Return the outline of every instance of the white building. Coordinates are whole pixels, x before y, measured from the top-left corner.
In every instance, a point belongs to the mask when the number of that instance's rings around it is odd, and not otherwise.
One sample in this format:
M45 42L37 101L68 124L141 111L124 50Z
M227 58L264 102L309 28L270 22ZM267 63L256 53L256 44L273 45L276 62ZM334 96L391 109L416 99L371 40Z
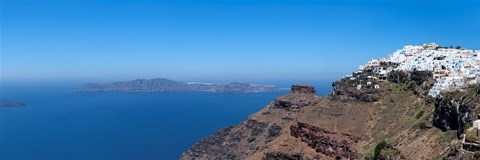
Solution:
M378 59L374 59L363 66L359 66L359 71L369 68L370 69L374 69L374 73L376 74L375 78L379 77L380 74L386 77L388 73L394 70L409 71L431 71L436 81L436 82L428 94L434 97L439 95L441 91L453 88L458 88L463 87L468 84L476 83L480 83L480 51L478 50L459 49L449 48L441 48L436 42L419 46L408 45L383 58ZM383 62L388 62L398 64L398 67L385 69L386 68L377 68Z

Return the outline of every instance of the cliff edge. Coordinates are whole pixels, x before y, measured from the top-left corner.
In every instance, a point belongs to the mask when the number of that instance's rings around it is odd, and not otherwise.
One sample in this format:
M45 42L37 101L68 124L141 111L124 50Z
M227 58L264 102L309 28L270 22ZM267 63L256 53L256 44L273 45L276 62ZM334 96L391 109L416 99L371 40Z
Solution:
M465 107L462 115L452 111L452 105L444 105L443 103L456 103L448 98L427 99L418 97L415 90L408 89L405 83L382 82L378 84L384 89L378 90L379 98L374 101L355 96L357 93L339 94L337 90L324 97L317 96L313 87L306 85L293 85L290 93L277 98L260 111L252 115L240 124L222 129L197 143L182 155L180 159L314 159L446 159L450 156L454 159L462 157L473 157L476 151L466 151L462 153L458 151L462 144L462 140L457 138L457 131L459 124L463 126L470 122L458 123L457 116L464 117L466 112L473 113L478 113L478 103L474 103L478 98L480 90L471 91L470 95L457 96L463 97L463 102L458 102ZM371 95L373 91L368 91Z
M455 70L446 75L440 75L435 69L425 68L433 65L420 65L408 66L415 61L419 59L414 56L427 56L435 61L431 64L442 63L446 58L435 58L430 55L443 56L443 53L454 49L447 49L439 51L439 47L409 47L394 54L404 59L400 63L392 62L396 58L386 59L363 66L357 71L337 81L332 84L333 90L330 94L322 97L316 95L315 87L307 85L292 85L290 93L277 98L258 112L250 116L243 123L222 129L214 134L198 142L180 156L182 160L203 159L252 159L273 160L348 159L480 159L480 139L476 135L476 130L472 126L472 121L477 119L480 112L480 86L475 83L469 83L470 76L459 77L464 80L459 86L458 76L451 77ZM474 64L473 68L479 68L478 64ZM465 76L464 70L458 70ZM476 52L466 52L466 54L477 53Z

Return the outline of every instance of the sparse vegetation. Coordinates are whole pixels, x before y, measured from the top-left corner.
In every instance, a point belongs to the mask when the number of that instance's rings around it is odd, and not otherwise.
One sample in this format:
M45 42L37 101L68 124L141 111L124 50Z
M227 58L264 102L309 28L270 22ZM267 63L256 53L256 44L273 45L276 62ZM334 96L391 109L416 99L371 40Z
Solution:
M419 119L423 116L424 112L425 111L421 110L415 114L415 118L418 119Z
M420 85L424 82L430 80L432 76L432 72L424 71L414 71L411 73L411 77L410 79L415 82L416 82L417 85Z
M476 151L475 153L474 151L474 158L479 159L480 159L480 151Z
M388 74L388 78L387 79L391 82L398 84L402 84L403 85L398 87L404 87L402 88L396 88L398 89L402 89L406 91L411 91L416 95L422 96L427 94L431 87L434 83L435 82L432 75L432 72L428 71L414 71L410 72L400 71L393 71Z
M442 155L438 153L432 156L432 160L441 160L442 159Z
M452 130L448 131L441 133L440 142L441 143L448 143L455 139L456 139L456 132L455 130Z
M414 126L417 128L421 130L427 129L430 128L424 121L422 121L418 123Z
M404 83L408 81L409 80L409 76L407 72L403 71L393 71L388 74L388 80L395 83Z
M399 151L395 149L384 139L383 139L376 143L376 144L374 148L369 149L362 159L368 160L387 159L394 159L394 157L397 157L400 153Z
M472 122L467 122L469 123L466 123L464 128L467 129L473 126Z
M382 150L387 147L387 143L384 139L382 140L378 143L377 144L375 147L374 153L374 157L372 158L377 159L378 159Z
M384 149L383 149L381 153L381 157L385 158L386 159L393 159L393 158L398 156L399 155L399 151L395 149L388 147Z

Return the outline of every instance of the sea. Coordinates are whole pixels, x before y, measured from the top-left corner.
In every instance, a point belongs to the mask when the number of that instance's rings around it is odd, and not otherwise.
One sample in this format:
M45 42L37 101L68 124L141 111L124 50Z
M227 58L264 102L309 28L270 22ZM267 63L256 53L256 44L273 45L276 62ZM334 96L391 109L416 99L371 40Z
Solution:
M127 92L75 92L71 91L79 84L54 84L16 83L14 84L2 84L0 90L0 99L24 102L28 105L24 107L0 107L0 160L145 160L172 160L179 159L180 155L197 142L222 128L240 123L250 115L260 110L277 97L288 93L288 91L272 93L224 94L218 93L196 92L131 93ZM323 95L331 91L330 82L315 82L318 94ZM281 87L289 87L287 83L276 84Z

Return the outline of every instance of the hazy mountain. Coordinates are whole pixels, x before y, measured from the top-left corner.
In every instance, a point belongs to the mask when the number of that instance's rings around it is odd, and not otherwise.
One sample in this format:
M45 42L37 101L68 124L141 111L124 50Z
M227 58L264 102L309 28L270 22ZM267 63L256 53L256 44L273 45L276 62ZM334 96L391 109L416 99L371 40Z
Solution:
M162 78L156 79L139 79L130 81L120 82L116 82L104 84L90 83L73 90L78 91L100 91L123 92L164 92L187 91L202 91L207 92L230 93L241 93L264 92L277 92L280 90L273 85L265 85L253 84L244 82L222 83L211 83L191 82L185 83Z

